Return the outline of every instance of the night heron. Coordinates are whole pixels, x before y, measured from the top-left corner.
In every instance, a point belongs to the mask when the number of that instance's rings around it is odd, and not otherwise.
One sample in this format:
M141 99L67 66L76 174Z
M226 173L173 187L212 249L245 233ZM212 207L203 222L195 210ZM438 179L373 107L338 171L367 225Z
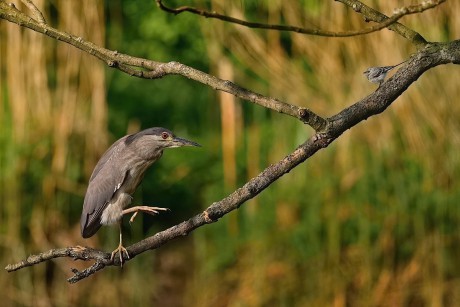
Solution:
M176 137L172 132L164 128L154 127L123 137L115 142L104 154L98 162L90 178L84 201L81 219L81 233L83 238L88 238L94 235L102 225L106 225L118 223L119 227L119 246L111 253L111 260L113 261L115 254L119 252L120 264L123 265L123 252L129 259L129 255L122 243L122 232L121 227L123 214L134 213L129 222L132 222L139 211L154 215L160 211L169 210L165 208L142 206L137 206L126 209L131 202L133 194L143 178L145 171L156 161L161 158L164 149L185 146L200 146L199 144L188 140Z

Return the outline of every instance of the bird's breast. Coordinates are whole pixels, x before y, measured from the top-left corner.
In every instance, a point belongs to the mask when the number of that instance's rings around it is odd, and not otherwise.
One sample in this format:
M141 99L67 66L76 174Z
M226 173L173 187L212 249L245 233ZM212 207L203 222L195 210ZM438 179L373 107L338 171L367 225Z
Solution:
M125 181L123 185L124 186L124 190L126 193L133 194L138 186L141 182L144 176L145 172L151 165L154 161L147 161L143 160L132 164L130 169L127 170Z

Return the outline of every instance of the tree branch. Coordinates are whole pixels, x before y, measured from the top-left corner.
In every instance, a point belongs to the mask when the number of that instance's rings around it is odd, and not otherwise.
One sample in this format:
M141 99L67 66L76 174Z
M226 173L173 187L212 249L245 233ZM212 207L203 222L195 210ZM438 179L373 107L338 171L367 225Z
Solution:
M4 1L0 1L0 18L30 29L56 39L67 43L87 53L92 55L105 62L109 67L117 69L132 76L147 79L154 79L161 78L167 75L180 75L211 87L216 90L227 92L237 97L278 112L284 114L294 117L307 124L317 131L322 130L326 124L325 119L308 109L289 104L275 98L267 97L244 88L228 80L223 80L183 64L176 62L163 63L141 58L131 56L103 48L81 38L56 29L44 23L40 23L21 12L12 5L8 5Z
M381 113L388 107L414 82L427 70L438 65L449 63L460 64L460 40L447 43L432 43L417 52L390 78L385 82L373 93L328 119L320 119L321 129L292 152L280 161L267 167L263 172L223 199L210 205L205 211L191 218L132 245L127 248L130 258L124 261L129 261L145 251L155 249L174 239L187 235L194 230L205 225L216 221L233 210L238 209L243 203L259 194L282 176L313 155L321 149L325 148L344 132L371 116ZM185 70L179 74L187 77L197 70L175 62L167 63L160 63L132 57L102 48L71 35L57 30L45 25L40 25L35 21L0 1L0 17L37 31L67 42L84 51L113 64L127 71L133 66L148 69L141 73L150 74L164 75L178 69ZM69 257L75 260L91 260L95 261L93 265L82 271L72 269L73 275L68 281L73 283L85 278L108 266L117 266L121 264L117 256L111 262L109 253L86 247L77 246L56 249L30 256L26 259L18 263L8 265L5 269L9 272L33 265L59 257ZM262 96L241 88L227 81L221 80L209 75L199 72L206 79L201 83L219 85L219 89L224 88L236 95L256 95L257 101L273 101L274 106L270 105L271 109L291 107L299 113L295 117L301 116L301 111L306 109L281 104L276 100Z
M44 16L34 3L30 0L21 0L22 3L27 6L30 11L31 11L35 18L34 19L38 22L44 24L46 23Z
M424 11L435 7L446 0L429 1L425 1L417 5L412 5L395 10L395 12L390 18L366 6L359 1L335 0L341 2L351 7L357 12L364 11L363 14L370 20L378 22L378 25L359 30L338 32L318 29L298 27L289 25L269 24L250 22L225 15L188 6L183 6L174 8L167 7L162 0L156 0L157 6L164 11L170 13L177 15L181 13L186 12L203 16L207 18L212 18L221 20L227 22L238 24L246 27L273 30L294 32L303 34L328 37L348 37L362 35L382 30L387 27L394 30L393 28L400 30L404 27L404 32L413 31L412 36L416 36L417 33L396 22L405 15L420 13ZM427 42L419 35L418 39L422 38L425 44Z
M366 21L372 21L380 23L386 22L392 18L385 15L380 12L369 7L364 4L360 1L354 0L334 0L344 4L350 7L355 11L363 15ZM388 26L388 28L407 39L419 48L421 48L427 44L427 42L420 34L413 30L397 22L396 22ZM398 11L395 15L401 14L403 12L407 12L407 14L412 14L419 13L424 11L436 7L447 0L433 0L431 1L424 1L420 4L401 8Z

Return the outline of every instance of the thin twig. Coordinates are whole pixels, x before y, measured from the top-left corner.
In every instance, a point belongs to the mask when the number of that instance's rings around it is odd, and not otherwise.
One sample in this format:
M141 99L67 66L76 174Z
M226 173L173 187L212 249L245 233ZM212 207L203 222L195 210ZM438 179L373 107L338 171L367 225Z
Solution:
M21 0L21 2L27 6L32 13L35 18L34 19L38 22L44 24L46 23L45 19L42 13L37 7L31 0Z
M395 10L396 12L390 17L380 14L386 18L380 18L377 25L359 30L346 31L340 32L330 31L318 29L300 27L288 25L270 24L251 22L218 13L214 11L208 11L188 6L182 6L175 8L167 7L162 0L156 0L157 6L164 11L177 15L184 12L187 12L210 18L218 19L227 22L238 24L246 27L273 30L294 32L303 34L328 37L348 37L367 34L381 30L394 24L401 18L406 15L420 13L426 10L435 7L446 0L426 1L417 5L412 5ZM354 2L351 6L354 10L358 11L363 4L358 1L344 1L336 0L349 5L345 2Z
M96 260L96 261L93 265L82 271L78 271L77 269L71 269L74 274L74 275L66 280L70 283L75 283L94 274L100 270L106 267L106 264L105 264L99 260Z

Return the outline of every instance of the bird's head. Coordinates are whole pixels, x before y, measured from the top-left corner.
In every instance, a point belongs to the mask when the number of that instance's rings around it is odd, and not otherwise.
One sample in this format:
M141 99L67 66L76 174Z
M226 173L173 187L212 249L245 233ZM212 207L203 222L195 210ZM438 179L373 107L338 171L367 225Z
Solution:
M169 130L165 128L157 127L152 127L154 128L149 128L132 135L128 136L125 141L127 146L135 143L136 147L144 149L151 149L162 150L166 148L172 148L186 146L191 146L202 147L198 143L177 137Z
M371 74L371 68L369 68L362 73L367 77Z
M164 148L172 148L186 146L190 146L201 147L201 145L195 142L182 138L176 136L170 131L162 127L161 131L157 131L152 134L157 140L158 143Z

